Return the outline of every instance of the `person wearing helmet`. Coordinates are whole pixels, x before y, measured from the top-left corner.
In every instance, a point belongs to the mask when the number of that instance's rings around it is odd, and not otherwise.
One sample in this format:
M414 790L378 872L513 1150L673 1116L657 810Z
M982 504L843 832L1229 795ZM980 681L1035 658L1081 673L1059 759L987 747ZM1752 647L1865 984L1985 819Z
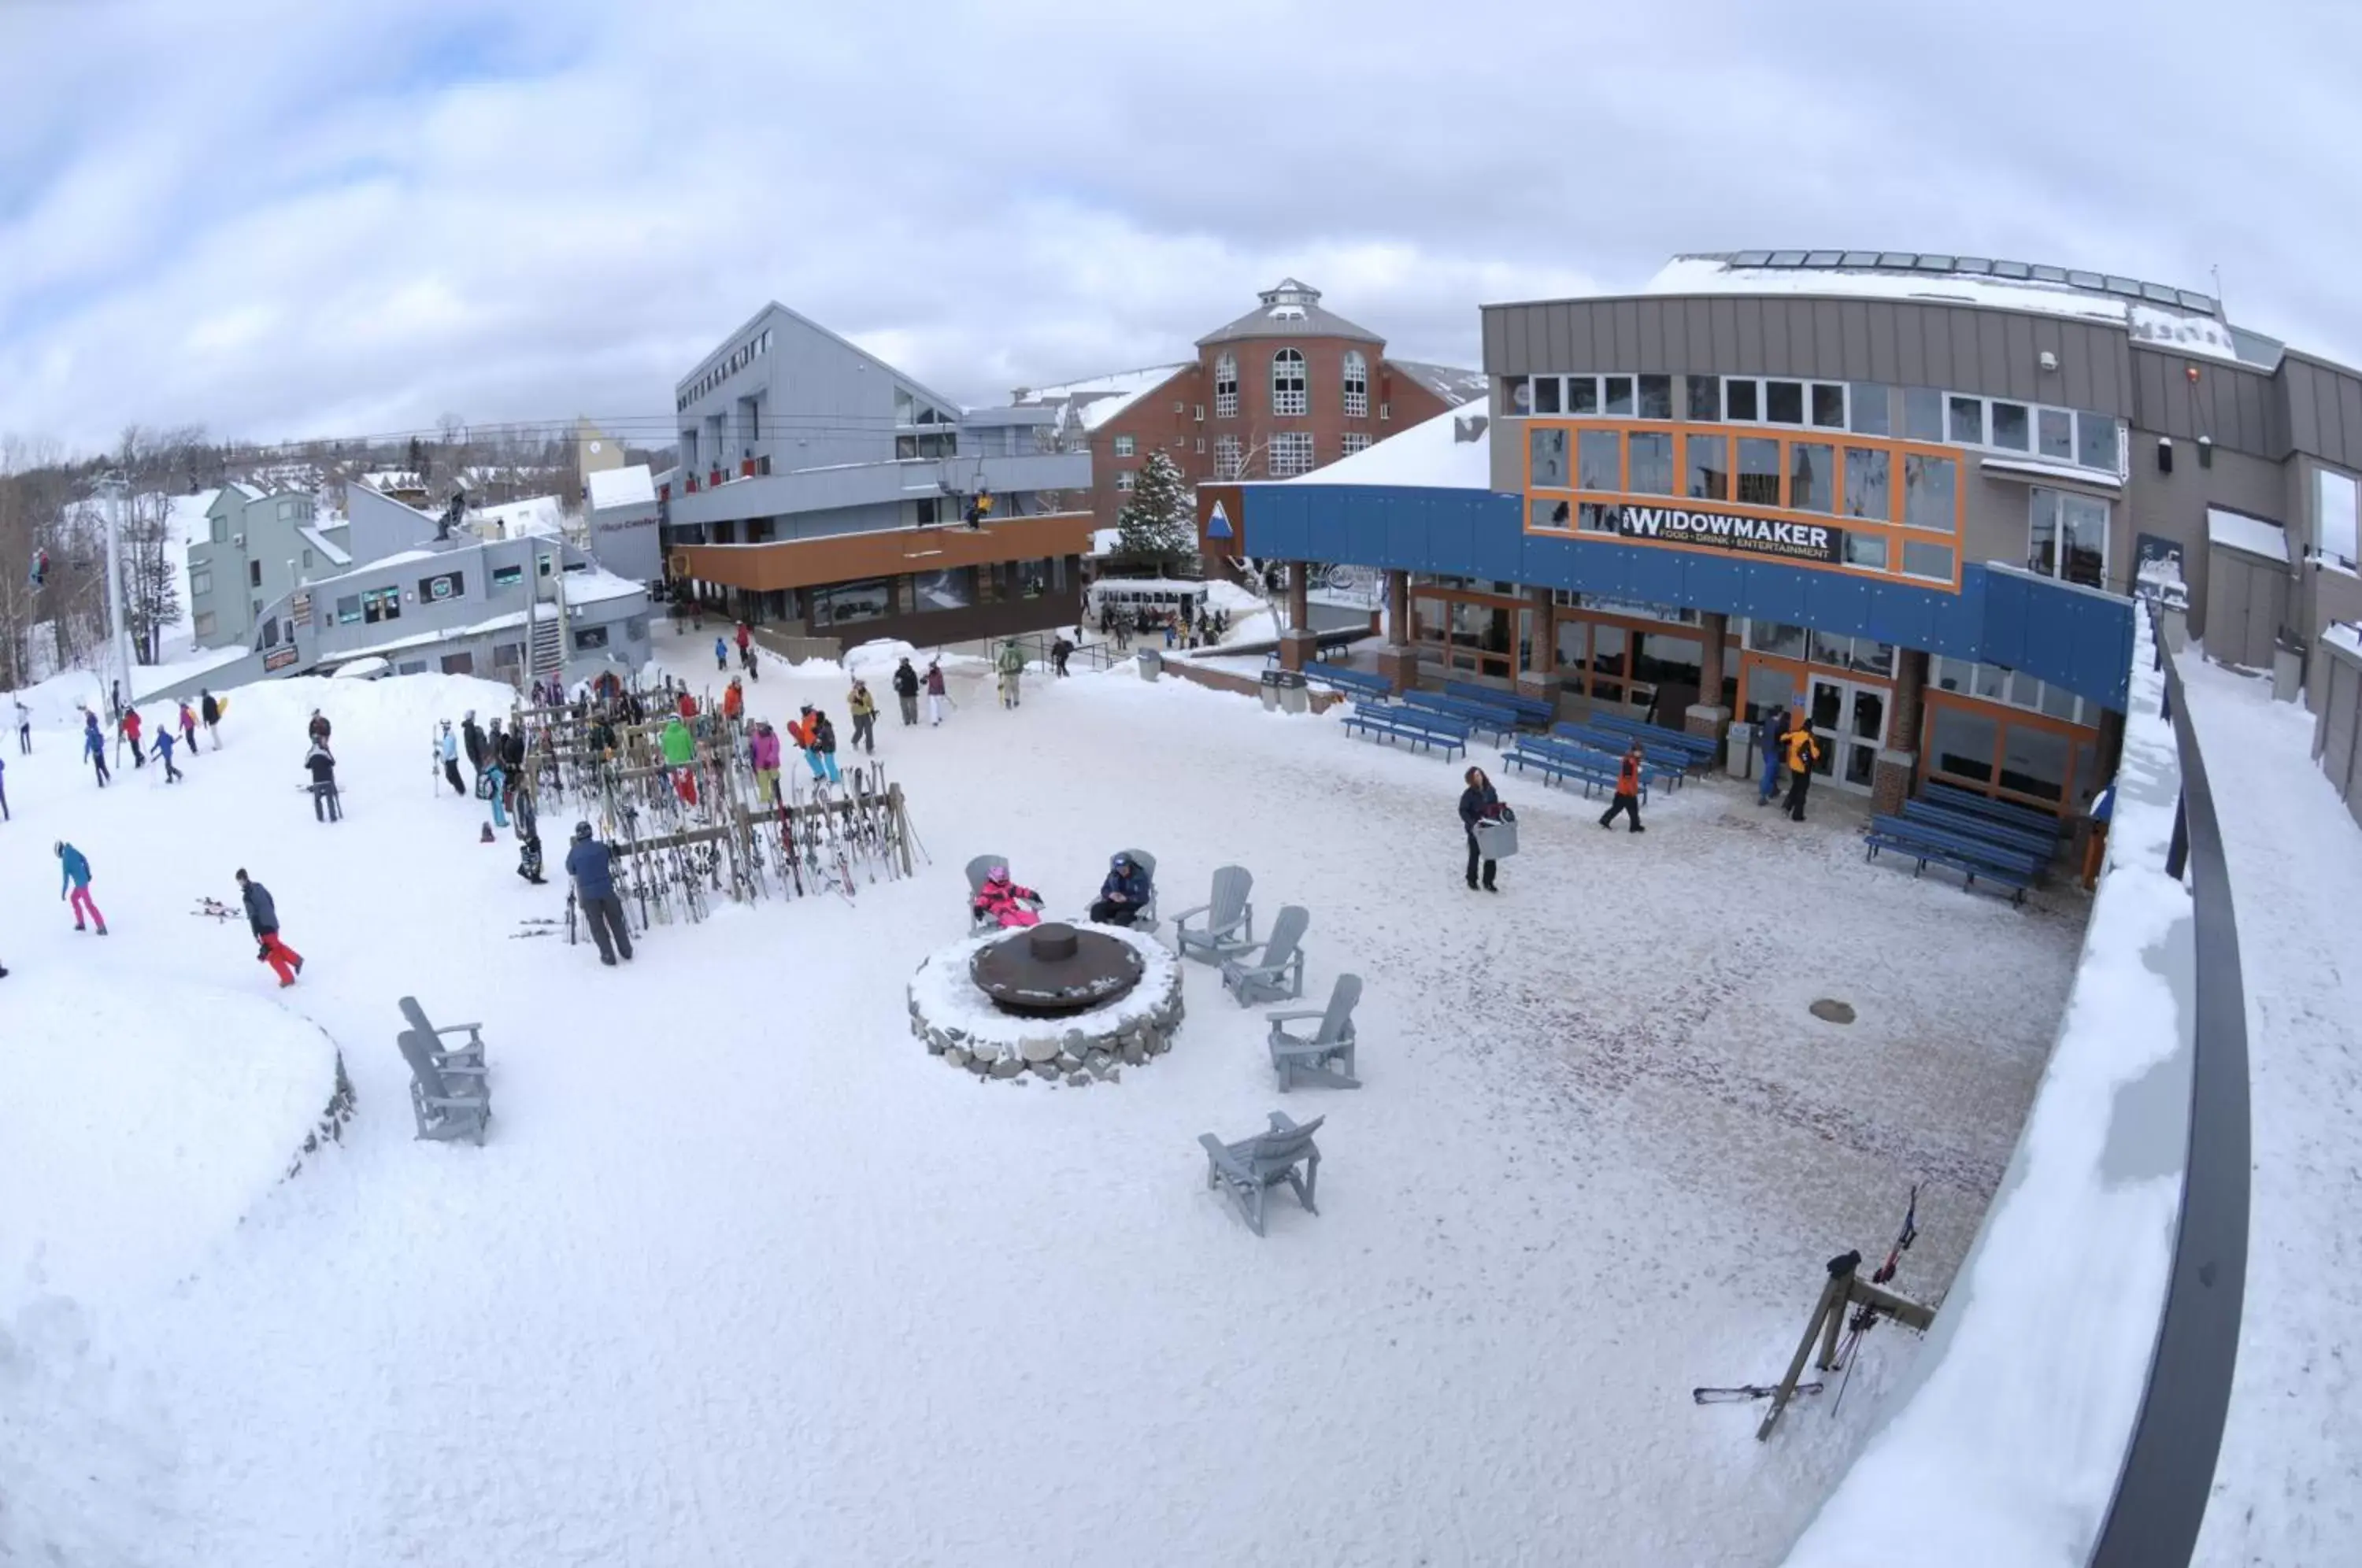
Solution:
M977 924L990 923L1003 929L1030 927L1039 923L1040 896L1035 890L1012 882L1007 866L993 866L972 902L972 916Z
M1110 861L1110 868L1089 911L1089 920L1098 923L1131 926L1153 894L1150 875L1127 854L1119 852Z
M577 900L605 966L634 957L628 923L613 885L611 847L596 839L589 821L576 823L565 867L574 881Z

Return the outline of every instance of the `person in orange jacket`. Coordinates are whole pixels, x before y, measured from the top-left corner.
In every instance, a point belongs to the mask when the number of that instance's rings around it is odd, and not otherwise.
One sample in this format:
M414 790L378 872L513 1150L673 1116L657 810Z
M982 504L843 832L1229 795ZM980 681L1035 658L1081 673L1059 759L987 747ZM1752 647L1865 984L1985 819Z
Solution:
M1636 742L1629 745L1620 762L1618 775L1611 805L1599 821L1603 829L1611 828L1619 812L1629 816L1629 832L1637 834L1645 831L1639 816L1638 799L1640 790L1643 756L1640 745Z
M744 695L740 679L734 677L724 692L722 701L722 710L724 719L734 722L742 716L744 706Z
M1784 810L1793 821L1805 821L1804 812L1814 764L1821 756L1821 748L1812 734L1808 720L1800 706L1792 719L1792 727L1782 740L1790 778L1790 788Z

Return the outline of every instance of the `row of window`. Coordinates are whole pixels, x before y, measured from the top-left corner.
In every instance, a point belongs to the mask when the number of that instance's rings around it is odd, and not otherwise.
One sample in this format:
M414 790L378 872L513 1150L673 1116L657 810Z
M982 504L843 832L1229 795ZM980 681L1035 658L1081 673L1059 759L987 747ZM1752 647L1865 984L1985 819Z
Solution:
M1065 559L1054 557L913 573L900 578L863 580L801 591L807 615L815 627L833 627L902 614L926 613L1040 598L1066 587Z
M1270 412L1276 416L1304 416L1309 414L1310 388L1308 361L1300 349L1285 346L1273 353L1270 362ZM1343 414L1349 418L1367 418L1370 411L1369 369L1366 356L1357 349L1344 353L1341 379L1341 399ZM1240 412L1238 361L1233 354L1226 351L1218 357L1214 368L1214 413L1217 419L1236 418Z
M1617 418L1784 425L1944 443L2033 458L2123 476L2122 425L2112 415L1932 389L1762 377L1639 374L1587 374L1504 378L1505 405L1511 415Z
M757 358L767 355L771 346L772 332L766 328L696 380L677 399L677 412L684 412L690 405L718 387L732 375Z
M1529 485L1537 489L1568 489L1598 494L1670 496L1839 516L1949 533L1957 531L1960 497L1955 458L1875 446L1716 432L1586 428L1572 431L1561 426L1529 429Z

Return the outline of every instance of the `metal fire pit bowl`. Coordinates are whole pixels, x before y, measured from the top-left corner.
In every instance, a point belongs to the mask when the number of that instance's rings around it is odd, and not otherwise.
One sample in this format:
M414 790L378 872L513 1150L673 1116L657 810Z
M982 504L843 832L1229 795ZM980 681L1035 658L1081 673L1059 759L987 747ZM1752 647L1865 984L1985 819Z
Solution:
M1086 1011L1120 999L1139 985L1143 974L1142 959L1133 948L1114 937L1064 923L1047 923L1017 932L978 951L971 961L970 978L1004 1012L1025 1017L1053 1017Z

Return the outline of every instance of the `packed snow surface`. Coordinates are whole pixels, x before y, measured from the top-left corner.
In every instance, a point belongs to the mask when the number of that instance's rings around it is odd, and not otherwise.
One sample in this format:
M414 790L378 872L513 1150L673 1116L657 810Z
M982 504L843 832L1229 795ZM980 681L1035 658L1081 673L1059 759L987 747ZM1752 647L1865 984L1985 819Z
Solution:
M1914 1341L1872 1334L1844 1407L1802 1406L1760 1446L1752 1407L1694 1407L1688 1388L1776 1377L1835 1251L1883 1245L1912 1179L1927 1181L1904 1288L1940 1294L2001 1172L2063 1003L2083 912L2071 895L2026 911L1861 859L1857 806L1822 792L1801 826L1712 781L1656 800L1645 837L1597 829L1598 802L1503 778L1525 831L1496 896L1461 887L1460 766L1349 739L1336 724L1124 669L1028 685L1013 712L970 685L942 728L905 728L886 702L878 745L932 858L916 878L656 927L620 968L517 922L564 915L564 888L520 882L512 843L479 844L483 811L423 767L436 719L505 711L503 688L455 677L241 688L215 750L95 790L59 723L6 761L13 823L0 827L0 1053L93 1061L50 1073L57 1126L116 1127L152 1160L237 1173L191 1219L169 1283L24 1265L25 1242L0 1249L0 1561L248 1568L439 1563L1250 1562L1761 1564L1802 1525ZM1193 964L1175 1046L1138 1085L1015 1088L946 1070L909 1035L905 986L920 960L962 933L966 857L990 849L1064 909L1086 899L1121 846L1157 855L1166 910L1201 902L1219 865L1252 868L1259 913L1309 908L1308 1006L1358 972L1361 1091L1274 1090L1262 1022ZM483 1148L414 1141L394 1001L414 992L438 1022L483 1021L495 1118ZM1205 1183L1199 1133L1246 1137L1275 1109L1326 1117L1317 1217L1282 1198L1262 1240ZM359 1102L343 1144L270 1181L301 1097L271 1067L313 1027L342 1047ZM158 1228L153 1180L90 1152L63 1166L75 1225L127 1256ZM186 912L243 865L270 885L305 977L279 993L245 934ZM840 668L768 664L747 705L778 722L814 701L845 724ZM318 826L297 783L311 707L334 721L348 819ZM60 835L90 853L112 936L77 936L50 894ZM54 1140L0 1143L0 1221L55 1190ZM659 653L696 686L711 683L711 638L658 632ZM193 1038L219 1068L180 1105ZM1805 1011L1821 996L1853 1004L1849 1028Z

